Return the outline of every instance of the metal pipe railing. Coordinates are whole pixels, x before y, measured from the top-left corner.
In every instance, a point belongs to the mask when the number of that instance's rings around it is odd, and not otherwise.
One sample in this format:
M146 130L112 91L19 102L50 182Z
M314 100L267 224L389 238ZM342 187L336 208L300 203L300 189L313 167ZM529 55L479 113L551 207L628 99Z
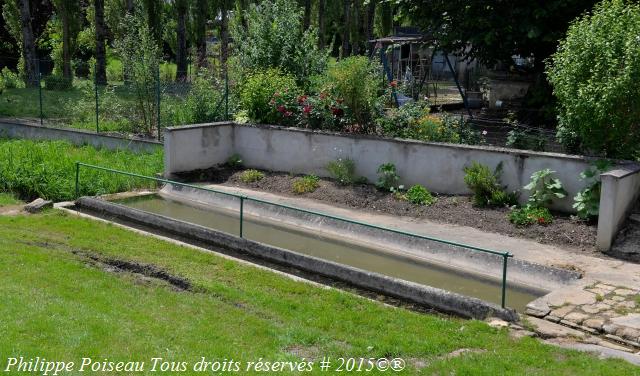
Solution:
M80 195L80 167L85 167L118 174L179 186L215 193L237 198L240 200L239 215L239 237L244 237L243 229L244 219L244 204L245 200L256 202L308 214L315 215L335 220L379 230L426 240L432 241L446 245L455 246L475 251L494 255L502 257L502 273L501 304L502 308L506 308L506 294L507 282L506 278L507 274L508 258L513 257L511 253L488 249L419 234L360 221L315 211L305 209L238 194L223 191L191 184L174 181L162 178L147 176L138 174L80 162L76 162L75 193L77 199Z

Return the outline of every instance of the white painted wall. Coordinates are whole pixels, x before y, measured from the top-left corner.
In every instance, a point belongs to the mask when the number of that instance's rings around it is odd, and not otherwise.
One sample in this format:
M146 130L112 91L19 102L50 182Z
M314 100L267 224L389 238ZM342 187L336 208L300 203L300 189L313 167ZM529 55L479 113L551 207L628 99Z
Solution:
M618 232L622 228L627 217L637 201L640 195L640 167L630 168L618 169L602 174L601 179L602 184L600 202L600 214L598 220L597 243L598 249L605 251L609 250Z

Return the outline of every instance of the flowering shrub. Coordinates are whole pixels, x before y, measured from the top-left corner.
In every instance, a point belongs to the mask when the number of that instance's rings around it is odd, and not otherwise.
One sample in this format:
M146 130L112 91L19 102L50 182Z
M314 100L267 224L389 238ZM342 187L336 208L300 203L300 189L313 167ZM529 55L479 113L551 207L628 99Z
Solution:
M270 102L271 107L276 113L276 123L287 126L296 126L313 129L323 129L337 131L346 131L351 121L346 115L346 109L342 100L331 98L325 91L313 96L307 95L292 95L292 93L282 93L276 92Z
M246 113L249 119L257 122L276 123L280 123L287 111L285 103L289 103L300 94L293 76L281 72L280 70L274 68L256 72L249 76L242 85L240 96L240 101L241 107ZM274 98L282 97L282 104L274 104ZM282 105L284 109L282 112L277 109ZM293 116L293 110L290 115Z

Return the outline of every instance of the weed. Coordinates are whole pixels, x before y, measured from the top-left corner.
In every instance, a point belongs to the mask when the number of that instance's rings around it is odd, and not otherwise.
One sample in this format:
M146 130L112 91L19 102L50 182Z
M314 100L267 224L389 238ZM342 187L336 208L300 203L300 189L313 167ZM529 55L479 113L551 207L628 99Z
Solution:
M405 199L414 204L419 205L431 206L436 200L428 190L424 187L418 184L411 187L404 196Z
M265 175L261 172L252 168L241 173L240 178L241 181L247 184L259 181L263 179Z
M400 178L397 173L396 166L392 163L384 163L379 166L377 172L379 176L378 182L376 184L377 188L381 190L388 191L392 191L397 188L396 184L397 184Z
M546 225L552 223L553 218L551 214L547 208L528 205L521 208L513 209L509 214L509 220L513 223L518 226L528 226L533 224Z
M227 166L233 169L238 169L242 167L243 165L243 160L242 158L239 154L235 153L229 157L226 162Z
M319 186L319 178L314 175L308 175L303 177L295 179L292 184L292 189L294 193L298 194L309 193L315 191Z
M498 165L492 174L488 166L481 164L477 162L473 162L471 166L464 168L465 175L464 180L469 189L474 193L473 199L475 205L480 207L503 206L509 206L517 204L517 192L512 193L506 192L500 184L500 177L502 170L502 162Z
M550 205L554 199L557 199L566 197L567 193L559 179L551 176L556 172L549 169L546 169L535 172L531 177L531 182L523 188L530 191L529 204L533 206L541 207Z
M326 168L329 173L339 184L344 185L350 185L355 183L359 181L355 175L355 164L353 160L349 159L338 159L327 164Z

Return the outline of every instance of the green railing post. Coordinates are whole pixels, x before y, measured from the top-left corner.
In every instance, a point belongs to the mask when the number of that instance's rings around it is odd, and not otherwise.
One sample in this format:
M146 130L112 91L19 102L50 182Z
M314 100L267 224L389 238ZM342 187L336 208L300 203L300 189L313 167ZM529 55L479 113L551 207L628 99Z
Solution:
M79 177L80 163L78 162L76 162L76 167L75 186L75 197L76 199L79 198Z
M94 67L94 77L95 97L95 112L96 132L98 133L100 132L99 127L99 103L98 90L97 69L97 63Z
M43 125L43 106L42 87L42 75L39 71L37 76L38 80L39 99L40 125Z
M159 65L156 72L156 98L157 110L156 108L157 114L157 140L160 141L161 137L161 122L160 115L161 113L160 108L161 102L160 104L161 99L160 90L160 70Z
M242 239L243 237L243 222L244 200L244 196L240 196L240 211L239 216L240 226L239 235Z
M511 256L508 252L503 255L503 265L502 282L501 303L501 307L504 308L506 307L506 299L507 277L507 268L508 258Z

